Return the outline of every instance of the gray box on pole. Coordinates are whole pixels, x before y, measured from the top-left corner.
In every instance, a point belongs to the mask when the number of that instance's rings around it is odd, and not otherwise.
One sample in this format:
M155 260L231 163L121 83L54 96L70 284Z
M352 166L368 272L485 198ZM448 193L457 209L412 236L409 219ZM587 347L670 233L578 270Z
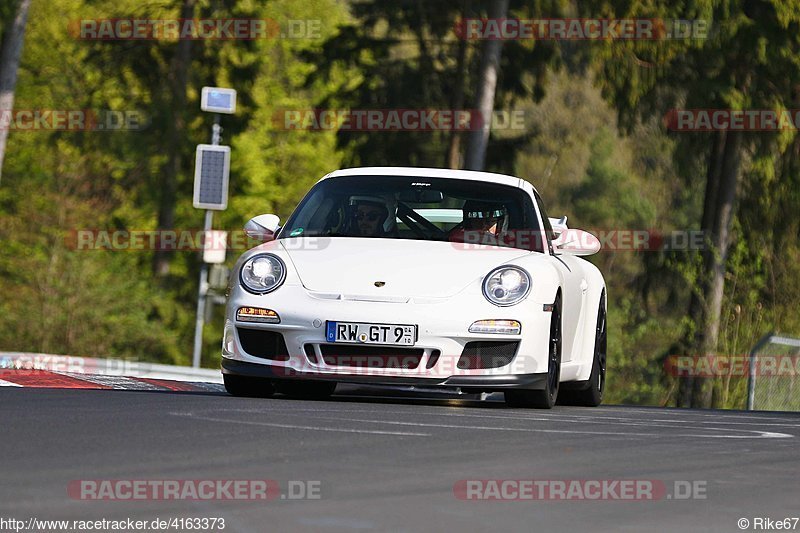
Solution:
M205 144L199 144L196 149L193 206L200 209L223 210L227 208L230 160L230 147Z
M237 94L235 89L205 86L201 89L201 110L208 112L222 113L231 114L235 113Z

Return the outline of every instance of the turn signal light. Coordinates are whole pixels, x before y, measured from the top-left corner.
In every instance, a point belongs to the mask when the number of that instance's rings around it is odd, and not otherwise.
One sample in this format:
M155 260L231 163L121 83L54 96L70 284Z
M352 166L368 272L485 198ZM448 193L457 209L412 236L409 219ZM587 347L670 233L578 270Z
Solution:
M469 328L469 333L507 334L512 335L519 335L521 331L521 323L515 320L480 320L473 323Z
M237 321L245 322L268 323L280 323L280 317L276 312L270 309L251 307L241 307L237 310L236 317Z

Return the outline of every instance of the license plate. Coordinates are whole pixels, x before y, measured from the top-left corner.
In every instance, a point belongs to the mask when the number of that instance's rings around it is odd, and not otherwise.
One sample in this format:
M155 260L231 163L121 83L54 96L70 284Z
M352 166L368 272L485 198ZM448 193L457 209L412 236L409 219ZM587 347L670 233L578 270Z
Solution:
M326 321L326 338L328 342L339 342L392 345L413 346L417 338L417 325L380 324Z

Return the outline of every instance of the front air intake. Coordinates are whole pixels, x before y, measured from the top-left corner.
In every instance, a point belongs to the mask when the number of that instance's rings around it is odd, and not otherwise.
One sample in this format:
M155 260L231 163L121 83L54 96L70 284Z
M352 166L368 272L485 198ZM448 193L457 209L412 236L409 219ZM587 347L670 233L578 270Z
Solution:
M278 332L266 330L237 327L237 333L243 350L248 354L255 357L278 361L286 361L290 359L283 335Z
M500 341L474 341L466 343L457 365L458 369L482 369L497 368L510 364L516 353L519 342L517 341L504 342Z
M313 344L304 344L304 351L308 360L313 364L318 364L318 360L315 352Z

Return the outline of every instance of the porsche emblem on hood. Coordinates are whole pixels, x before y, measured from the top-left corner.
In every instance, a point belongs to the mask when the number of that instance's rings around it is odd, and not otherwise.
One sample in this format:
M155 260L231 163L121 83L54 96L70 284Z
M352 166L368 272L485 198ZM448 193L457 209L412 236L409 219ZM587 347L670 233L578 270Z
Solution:
M377 287L381 287L385 286L386 283L383 281L375 281L374 284Z

